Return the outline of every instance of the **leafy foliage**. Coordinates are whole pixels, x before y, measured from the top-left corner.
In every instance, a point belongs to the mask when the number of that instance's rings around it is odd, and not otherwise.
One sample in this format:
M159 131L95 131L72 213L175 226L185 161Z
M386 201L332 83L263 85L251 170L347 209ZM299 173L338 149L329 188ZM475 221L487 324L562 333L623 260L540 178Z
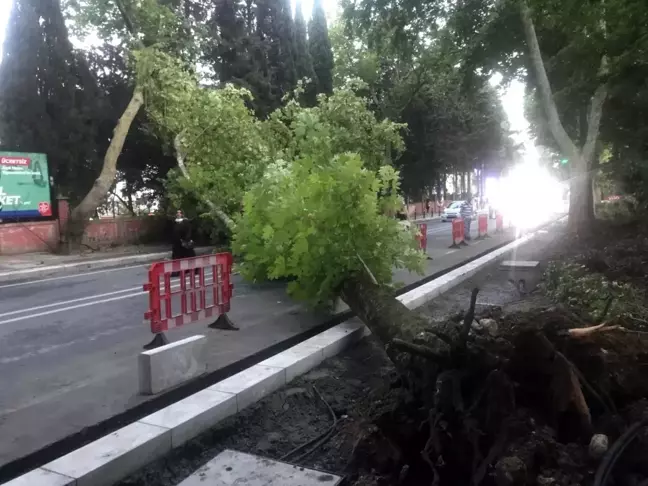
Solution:
M613 223L622 224L630 223L636 219L636 212L634 200L629 198L625 198L617 201L607 201L599 203L596 208L596 215L601 219L609 221Z
M646 313L641 294L632 284L609 280L604 275L589 271L585 265L574 263L553 262L548 265L543 284L545 292L554 300L570 307L584 312L595 322L599 322L603 316L608 300L612 300L605 318L608 322L631 317L645 319Z
M403 148L403 142L397 131L404 127L385 119L379 120L369 108L369 101L356 93L365 86L357 81L335 90L331 96L319 95L318 105L314 107L303 106L298 100L292 100L281 110L274 113L269 122L269 126L277 136L273 136L276 150L284 153L287 158L308 154L320 160L326 160L345 152L354 152L359 154L367 168L377 170L380 166L392 163L392 156L396 157Z
M466 75L458 48L452 44L449 29L440 30L427 26L405 13L390 17L396 4L374 5L369 2L358 2L353 6L347 5L343 24L333 25L331 37L336 58L335 77L337 83L358 75L366 84L365 94L372 102L372 108L383 115L406 125L402 133L405 140L405 149L397 164L401 174L403 191L407 196L418 199L436 192L439 197L445 196L447 174L470 174L475 169L498 174L513 158L513 145L508 137L505 116L496 91L489 85L487 76ZM441 14L434 8L421 7L431 15L430 22L436 22L434 15ZM368 22L366 15L377 19L381 10L384 17L374 23ZM402 36L396 39L393 32L403 32Z
M246 257L239 269L246 277L255 280L290 278L289 291L295 296L315 303L328 302L336 296L343 281L368 267L377 280L382 283L390 283L393 267L421 268L423 255L418 251L413 232L403 230L396 220L385 215L399 204L398 191L398 173L386 165L376 172L363 167L362 161L357 154L339 154L330 159L318 158L305 154L290 161L279 159L269 166L262 180L247 193L244 199L244 212L238 224L233 247L235 252Z
M171 150L175 150L174 143L179 142L180 153L190 177L186 179L176 171L172 177L171 194L177 204L187 192L193 193L199 201L209 201L227 213L232 214L240 210L243 193L250 185L260 178L269 155L269 147L263 136L263 123L257 120L245 103L251 95L246 90L229 85L221 89L204 88L199 85L195 75L187 69L182 62L154 48L149 48L137 53L138 83L143 87L147 101L147 113L156 126L161 138Z

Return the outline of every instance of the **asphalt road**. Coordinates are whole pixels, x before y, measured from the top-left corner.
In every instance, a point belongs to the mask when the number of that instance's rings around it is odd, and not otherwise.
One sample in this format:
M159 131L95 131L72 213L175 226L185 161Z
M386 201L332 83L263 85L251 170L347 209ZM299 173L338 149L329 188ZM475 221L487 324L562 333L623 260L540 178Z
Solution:
M152 334L142 319L148 304L141 285L147 280L147 266L134 266L0 285L0 466L147 400L137 393L137 356ZM329 316L309 311L286 296L283 284L251 285L234 275L234 293L230 318L242 329L238 332L207 329L204 323L197 323L168 332L171 341L201 333L208 337L208 370L216 370L325 321ZM461 250L449 250L451 225L437 220L428 222L428 253L433 259L427 264L426 275L451 266L504 241L511 233L483 240ZM419 280L422 276L400 271L395 274L395 280L406 284ZM473 224L473 237L478 228ZM495 231L492 220L490 232Z

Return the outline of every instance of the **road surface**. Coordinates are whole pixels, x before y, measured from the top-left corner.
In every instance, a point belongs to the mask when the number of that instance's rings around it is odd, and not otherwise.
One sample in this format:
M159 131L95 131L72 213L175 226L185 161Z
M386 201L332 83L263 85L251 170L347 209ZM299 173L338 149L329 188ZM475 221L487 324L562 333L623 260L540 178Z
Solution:
M152 337L142 318L148 305L141 285L146 281L147 267L139 265L0 285L0 438L0 466L42 448L48 444L126 410L149 398L137 395L137 355ZM242 329L238 332L207 329L204 323L196 323L167 333L171 341L201 333L208 337L208 370L213 371L326 321L330 316L310 311L286 296L283 283L254 285L243 282L239 276L233 276L235 288L230 318ZM459 250L449 250L451 225L435 220L428 222L428 254L434 258L427 265L426 274L431 274L452 266L510 238L511 234L495 236ZM399 270L394 278L406 285L423 277ZM473 223L473 237L478 228ZM494 221L489 232L494 233Z

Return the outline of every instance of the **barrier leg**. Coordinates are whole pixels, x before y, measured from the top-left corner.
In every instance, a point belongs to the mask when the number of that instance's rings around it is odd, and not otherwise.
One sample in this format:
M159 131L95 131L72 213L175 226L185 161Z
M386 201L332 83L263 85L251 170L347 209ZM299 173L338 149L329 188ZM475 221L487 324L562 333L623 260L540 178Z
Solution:
M239 330L239 328L233 324L227 314L223 314L218 317L216 321L207 326L212 329L231 330Z
M163 345L169 344L169 340L167 338L164 333L157 333L151 342L143 346L143 349L148 350L154 349L158 347L165 346Z

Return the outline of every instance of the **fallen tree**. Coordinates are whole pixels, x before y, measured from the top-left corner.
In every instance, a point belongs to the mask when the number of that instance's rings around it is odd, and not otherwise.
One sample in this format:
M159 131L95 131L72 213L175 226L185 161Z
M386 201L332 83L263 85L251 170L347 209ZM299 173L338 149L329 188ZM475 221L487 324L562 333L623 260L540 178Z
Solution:
M403 397L397 408L374 420L377 432L357 440L370 442L362 451L382 443L383 471L366 484L448 485L467 484L525 485L530 484L574 484L573 477L590 478L604 450L588 456L588 444L603 440L595 431L613 437L623 430L618 426L604 426L619 408L648 393L648 385L640 381L640 372L628 369L628 362L645 362L644 335L631 328L605 322L605 312L596 323L565 310L551 310L497 320L497 336L482 331L490 326L475 319L476 289L467 312L446 322L437 322L408 309L396 299L390 277L395 266L419 270L423 256L417 249L413 234L386 215L398 205L398 173L387 165L375 171L365 168L360 157L350 153L328 157L327 140L317 139L325 146L309 145L291 160L278 160L270 164L264 176L244 197L244 211L235 231L234 250L245 257L239 269L251 280L289 279L289 292L315 304L341 297L351 310L368 326L398 370ZM574 472L558 477L553 471L568 454L570 443L581 444ZM553 482L543 483L549 473Z

